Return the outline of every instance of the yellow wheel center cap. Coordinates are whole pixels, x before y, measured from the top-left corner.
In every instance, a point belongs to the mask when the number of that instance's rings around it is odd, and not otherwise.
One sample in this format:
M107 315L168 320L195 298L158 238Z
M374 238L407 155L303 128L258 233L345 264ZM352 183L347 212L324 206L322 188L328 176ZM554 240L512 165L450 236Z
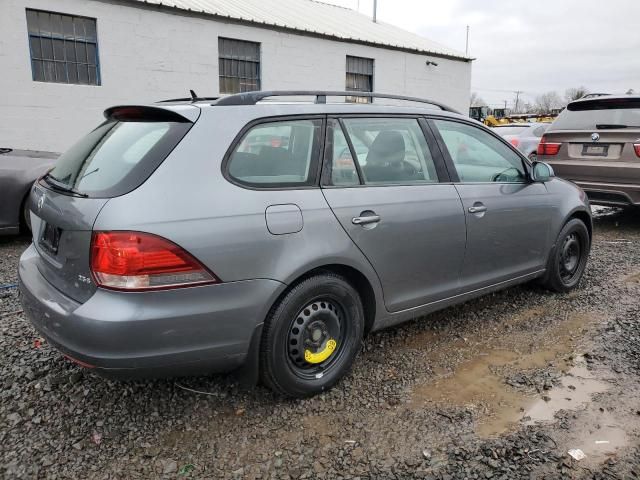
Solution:
M309 349L305 349L304 354L305 359L308 363L315 364L321 363L330 357L335 350L337 346L337 342L333 339L329 339L326 343L323 349L315 353L311 352Z

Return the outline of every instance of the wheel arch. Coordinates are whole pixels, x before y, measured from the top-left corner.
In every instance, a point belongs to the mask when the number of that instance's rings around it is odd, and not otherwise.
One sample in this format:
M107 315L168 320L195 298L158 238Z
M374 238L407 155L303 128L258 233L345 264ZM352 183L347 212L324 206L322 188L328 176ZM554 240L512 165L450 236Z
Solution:
M285 294L294 286L305 279L315 275L327 272L332 272L345 278L356 290L360 296L363 306L365 321L365 335L371 331L375 322L378 308L374 289L368 278L359 270L349 265L337 263L328 264L317 266L300 275L288 283L288 287L278 298L274 303L275 306Z
M591 243L593 236L593 227L591 215L587 212L583 210L576 210L570 214L567 218L563 224L561 228L573 219L577 219L582 221L585 225L587 229L589 234L589 239Z

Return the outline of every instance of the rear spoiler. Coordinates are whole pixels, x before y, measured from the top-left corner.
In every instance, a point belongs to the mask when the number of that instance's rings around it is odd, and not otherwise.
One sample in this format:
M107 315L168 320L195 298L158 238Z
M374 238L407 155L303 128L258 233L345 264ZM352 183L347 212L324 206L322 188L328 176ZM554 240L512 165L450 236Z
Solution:
M124 121L167 122L193 123L199 117L199 110L197 107L185 106L179 106L172 108L138 105L122 105L108 108L103 112L106 119L111 120Z

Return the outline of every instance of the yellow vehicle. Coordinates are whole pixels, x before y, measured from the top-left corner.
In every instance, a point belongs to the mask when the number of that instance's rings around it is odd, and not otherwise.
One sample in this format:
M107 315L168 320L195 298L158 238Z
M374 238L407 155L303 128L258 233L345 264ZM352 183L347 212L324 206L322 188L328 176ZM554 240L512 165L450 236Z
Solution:
M520 123L534 122L539 123L552 123L559 113L555 111L550 113L540 114L511 114L510 110L505 108L500 108L492 109L487 106L478 106L474 107L470 107L469 114L470 117L490 127Z

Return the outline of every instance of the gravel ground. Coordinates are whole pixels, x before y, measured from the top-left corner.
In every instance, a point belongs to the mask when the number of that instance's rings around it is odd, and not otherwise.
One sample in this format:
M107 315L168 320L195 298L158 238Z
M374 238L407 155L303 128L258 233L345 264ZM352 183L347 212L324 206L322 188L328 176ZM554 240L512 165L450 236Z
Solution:
M640 478L640 305L640 214L603 209L598 216L591 260L581 288L568 295L551 294L531 285L514 288L367 337L352 373L333 390L309 400L283 400L262 388L242 389L233 375L121 383L94 376L67 361L42 340L22 316L16 289L0 289L0 478L209 478L374 478L378 479L547 478ZM0 239L0 285L15 283L17 258L29 242L25 239ZM567 454L571 448L581 448L588 456L579 462Z

